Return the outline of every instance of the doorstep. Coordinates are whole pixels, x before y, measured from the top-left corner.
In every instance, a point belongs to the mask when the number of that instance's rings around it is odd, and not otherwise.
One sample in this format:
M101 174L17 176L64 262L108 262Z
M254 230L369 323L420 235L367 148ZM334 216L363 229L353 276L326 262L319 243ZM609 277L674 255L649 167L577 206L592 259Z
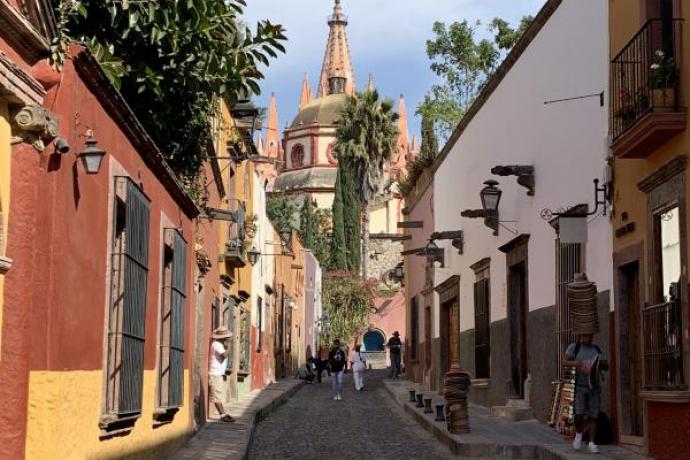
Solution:
M226 409L236 420L232 423L224 423L217 420L209 420L195 436L178 452L171 458L175 460L200 460L204 459L223 460L242 460L246 458L257 423L263 419L285 402L297 391L303 386L303 381L295 380L287 380L274 383L261 390L255 390L226 405Z
M415 388L413 383L405 381L384 380L384 385L389 395L398 404L423 427L449 448L453 454L462 457L504 458L551 460L577 460L592 459L591 454L574 452L570 441L543 424L535 420L511 421L492 416L488 408L469 404L469 421L471 433L457 435L447 432L445 422L435 422L435 404L445 404L444 398L434 392L425 393L425 397L432 397L433 414L424 414L422 409L409 402L409 390ZM635 453L619 446L600 446L601 454L596 458L620 460L648 460L649 458Z

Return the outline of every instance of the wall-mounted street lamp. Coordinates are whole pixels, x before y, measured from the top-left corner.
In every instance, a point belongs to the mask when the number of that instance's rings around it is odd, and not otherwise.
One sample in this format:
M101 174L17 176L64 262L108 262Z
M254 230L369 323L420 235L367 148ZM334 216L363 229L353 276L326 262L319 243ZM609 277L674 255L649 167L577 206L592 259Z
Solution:
M248 251L247 256L248 254L248 260L253 267L258 261L260 256L261 256L261 253L256 247L252 247L252 249Z
M426 255L428 264L434 268L436 263L440 263L440 268L445 268L445 252L443 248L439 248L433 240L429 240L429 242L426 247L425 250Z
M86 141L87 147L82 151L78 155L82 160L85 171L89 174L98 174L101 165L102 159L106 153L106 151L97 147L97 142L91 135Z
M399 262L394 269L393 275L394 281L398 283L402 283L404 280L404 267L402 262Z
M254 141L254 133L260 121L259 117L260 111L250 100L242 100L235 103L231 110L231 114L234 120L235 126L241 135L245 149L249 153L248 155L238 151L234 145L229 146L229 150L230 156L237 161L243 161L257 153Z
M494 237L498 235L499 219L499 215L498 208L502 194L502 191L497 187L498 182L490 179L484 182L485 187L480 192L480 196L482 204L482 209L478 210L465 210L461 212L461 217L474 218L484 218L484 222L487 227L492 229Z

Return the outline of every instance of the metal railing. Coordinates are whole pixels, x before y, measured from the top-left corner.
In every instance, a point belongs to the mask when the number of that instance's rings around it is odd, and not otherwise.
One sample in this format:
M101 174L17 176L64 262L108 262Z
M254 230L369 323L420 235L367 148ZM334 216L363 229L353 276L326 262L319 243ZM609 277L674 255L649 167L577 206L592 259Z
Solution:
M651 19L642 28L612 61L610 74L611 82L611 139L616 140L646 114L657 109L668 111L680 111L678 90L679 75L680 43L682 28L682 19Z
M668 389L683 385L682 334L681 303L679 299L674 299L668 302L643 308L643 333L645 381L645 386L650 389Z
M560 239L556 239L556 303L557 327L556 331L558 344L558 348L556 351L557 357L558 377L561 381L564 376L564 366L563 361L565 351L568 345L576 341L576 337L573 331L570 316L570 308L568 300L567 285L573 281L576 273L582 272L584 245L579 243L562 243Z

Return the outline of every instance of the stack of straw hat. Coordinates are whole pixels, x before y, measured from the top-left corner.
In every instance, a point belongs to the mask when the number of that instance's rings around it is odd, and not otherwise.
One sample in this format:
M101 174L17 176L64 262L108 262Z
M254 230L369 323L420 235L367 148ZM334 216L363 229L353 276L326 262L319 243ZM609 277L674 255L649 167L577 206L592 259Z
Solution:
M457 369L451 369L446 375L444 381L443 394L446 400L446 419L448 431L452 433L466 433L470 431L469 422L467 398L471 382L470 375Z
M599 328L597 304L597 289L595 283L588 281L586 274L581 273L574 275L574 281L568 285L568 299L570 310L570 320L573 333L578 334L594 334L599 332Z

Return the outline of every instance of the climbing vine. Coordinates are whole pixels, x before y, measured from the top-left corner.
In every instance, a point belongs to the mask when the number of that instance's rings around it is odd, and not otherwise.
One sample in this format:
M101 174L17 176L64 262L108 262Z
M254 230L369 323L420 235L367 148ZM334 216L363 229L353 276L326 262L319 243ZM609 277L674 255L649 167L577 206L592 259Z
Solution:
M372 282L361 279L357 274L342 271L328 273L324 278L322 293L323 306L330 319L329 335L331 339L339 338L343 341L347 341L361 332L368 324L368 315L374 304L374 286Z

